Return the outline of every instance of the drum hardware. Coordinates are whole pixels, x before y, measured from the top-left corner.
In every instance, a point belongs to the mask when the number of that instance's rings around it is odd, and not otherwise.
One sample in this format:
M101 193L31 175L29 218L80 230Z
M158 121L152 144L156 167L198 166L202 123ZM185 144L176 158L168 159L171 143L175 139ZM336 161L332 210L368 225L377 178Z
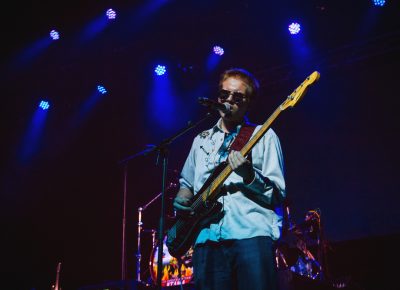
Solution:
M289 267L287 262L285 256L279 248L276 248L275 251L275 262L277 269L287 269Z
M192 282L193 276L193 266L192 262L193 248L190 248L188 252L184 255L178 259L174 257L170 254L166 245L166 235L163 241L162 264L162 268L161 287L180 286L187 284ZM155 243L152 251L150 257L149 266L152 280L156 285L158 276L157 269L158 243Z
M304 221L298 224L293 223L290 218L290 212L287 205L284 212L286 215L286 228L284 228L282 238L278 241L275 253L276 266L278 270L287 270L314 280L322 280L324 275L323 261L324 253L324 242L322 238L322 230L320 218L321 214L320 210L310 210L306 213ZM317 260L310 250L315 248L317 252Z
M143 157L152 153L157 153L157 164L162 163L161 194L159 194L161 201L159 220L158 237L159 246L161 249L165 228L165 193L167 189L168 157L169 147L175 140L200 124L213 116L210 111L203 117L195 122L189 121L186 127L180 130L175 134L167 138L166 138L157 145L149 144L146 149L129 156L120 161L119 164L124 166L124 172L123 211L123 215L122 245L121 272L122 280L126 279L126 237L125 233L126 225L127 175L127 169L129 161L139 157ZM157 266L160 272L162 266L162 261L161 250L159 253ZM140 268L137 268L136 277L139 283L141 281L140 272ZM159 281L161 274L158 277L157 287L161 290L161 281ZM140 244L140 237L141 231L138 229L138 247ZM137 253L138 260L141 256L140 247L139 247ZM145 206L140 209L140 216L145 207ZM143 224L138 224L138 228L142 228Z
M157 285L157 280L158 276L157 273L158 247L157 231L153 229L144 229L143 216L143 211L146 209L162 195L159 193L146 204L138 208L137 239L136 268L136 281L146 285L147 286ZM191 282L193 277L193 273L192 258L193 250L192 248L184 255L178 259L172 257L168 251L166 244L166 235L163 241L161 287L177 286L187 284ZM141 239L143 233L150 233L152 238L151 244L152 250L150 255L149 264L150 275L152 281L147 281L142 280L141 265L142 258L141 251ZM168 186L167 190L169 190L177 188L177 183L171 182ZM169 216L171 217L175 217L175 212Z
M56 273L56 280L54 285L52 285L52 290L61 290L60 283L59 284L60 276L61 266L61 262L59 262L57 266Z
M141 236L143 232L147 233L151 233L152 237L152 248L155 248L156 244L156 235L157 231L153 229L144 229L143 227L144 223L142 221L143 211L148 208L151 204L161 197L162 193L160 193L156 195L156 196L143 206L138 208L138 212L137 235L137 241L136 264L136 281L139 282L144 283L141 279L141 262L142 258L141 251ZM172 189L177 188L177 183L173 182L170 182L166 187L166 191L168 191Z

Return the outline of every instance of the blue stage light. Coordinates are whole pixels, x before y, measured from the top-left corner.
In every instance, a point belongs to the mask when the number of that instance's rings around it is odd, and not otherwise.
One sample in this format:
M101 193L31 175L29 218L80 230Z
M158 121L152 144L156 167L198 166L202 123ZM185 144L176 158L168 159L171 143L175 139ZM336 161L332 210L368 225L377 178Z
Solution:
M111 8L106 11L106 16L109 17L107 18L111 20L116 18L116 12L112 9Z
M213 49L214 53L217 55L222 56L224 53L224 49L222 47L218 46L214 46Z
M154 71L158 76L164 75L166 72L166 66L161 65L157 65Z
M99 92L104 95L105 93L106 95L107 91L104 86L98 85L97 88L98 92Z
M48 110L50 106L49 102L47 101L42 100L39 105L39 107L43 110Z
M384 0L373 0L375 6L382 6L380 7L384 6L386 1Z
M288 29L290 33L290 34L294 35L299 33L301 29L301 27L299 23L294 22L290 24L288 28Z
M50 37L54 40L58 40L60 37L59 33L55 30L51 30L50 35Z

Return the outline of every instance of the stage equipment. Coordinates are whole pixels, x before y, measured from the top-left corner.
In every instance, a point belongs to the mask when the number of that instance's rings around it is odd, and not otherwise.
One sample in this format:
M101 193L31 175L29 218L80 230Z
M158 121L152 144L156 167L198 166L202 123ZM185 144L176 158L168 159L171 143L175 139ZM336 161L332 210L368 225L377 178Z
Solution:
M165 74L166 72L166 66L161 65L157 65L155 69L154 68L154 73L155 71L156 75L160 76Z
M111 8L106 11L106 15L109 20L112 20L116 18L116 12L112 9Z
M59 281L60 277L61 266L61 262L59 262L57 266L56 273L56 280L54 285L52 285L52 290L61 290L61 289Z
M43 109L44 110L48 110L50 106L49 102L47 101L42 100L39 104L39 107Z
M188 284L192 282L193 278L193 267L192 262L193 248L190 248L188 252L184 255L178 259L170 255L170 254L165 243L167 237L165 237L163 242L162 263L162 268L161 287L168 287ZM157 265L158 247L156 244L151 253L150 262L149 264L150 268L151 277L155 284L157 281Z
M105 93L106 95L107 91L104 86L100 85L98 85L97 88L98 92L104 95Z
M384 6L386 1L384 0L375 0L373 1L375 6L380 6L380 7Z
M51 30L50 35L51 39L54 40L58 40L60 37L59 32L58 32L55 30Z
M123 214L122 255L122 280L126 280L126 245L125 240L126 212L127 177L127 166L129 161L137 157L147 155L157 151L158 156L157 161L161 156L162 164L161 205L161 209L158 232L158 247L162 249L164 236L165 220L165 197L166 185L169 145L175 141L178 138L191 130L204 121L210 118L212 115L209 111L204 117L195 123L189 122L187 126L171 137L164 139L160 144L156 145L148 146L148 148L140 152L130 156L119 162L124 165L124 187L123 210ZM158 251L158 256L157 271L159 274L162 270L162 251ZM157 288L161 290L161 275L157 275Z
M204 106L209 108L210 110L214 110L224 112L222 113L227 113L231 112L232 108L232 106L228 103L220 103L214 100L209 99L200 97L199 99L198 97L198 103L199 103Z
M224 53L224 49L222 47L218 46L214 46L213 48L213 52L217 55L222 56Z
M277 242L277 246L275 252L276 265L278 270L288 270L299 275L315 280L325 280L324 265L324 248L325 242L322 241L322 232L320 216L321 216L319 208L316 210L310 210L306 213L304 221L298 224L295 224L289 220L287 222L288 229L284 230L281 239ZM289 212L288 206L284 211ZM312 252L312 248L316 254L315 256Z
M143 225L142 219L143 211L145 210L159 198L161 197L162 193L160 193L157 195L147 203L145 205L138 208L137 241L136 265L136 282L142 282L141 271L141 256L142 258L141 249L141 238L143 232L150 232L152 235L152 246L153 250L156 246L156 230L152 229L148 230L143 229ZM166 189L167 192L172 191L177 188L177 180L175 182L170 182ZM175 215L175 212L172 212L166 217L171 218ZM175 173L177 171L172 171ZM173 179L178 179L176 177Z
M290 34L294 35L298 34L301 30L301 27L299 23L294 22L292 23L288 26L288 31L289 29Z

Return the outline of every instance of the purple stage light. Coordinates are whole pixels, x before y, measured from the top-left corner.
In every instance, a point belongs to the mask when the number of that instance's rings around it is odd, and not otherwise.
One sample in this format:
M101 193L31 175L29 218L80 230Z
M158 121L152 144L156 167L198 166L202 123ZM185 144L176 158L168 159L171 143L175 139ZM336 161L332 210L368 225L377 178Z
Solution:
M111 8L107 10L106 13L106 14L108 18L109 19L111 20L116 18L116 12L112 9Z
M157 65L154 71L158 76L164 75L166 72L166 66L161 65Z
M290 33L290 34L294 35L299 33L301 29L301 27L299 23L294 22L290 24L288 28L288 29Z
M217 55L222 56L224 53L224 49L222 47L218 46L214 46L213 49L214 53Z
M42 108L42 110L48 110L50 106L49 102L47 101L42 100L39 105L40 108Z
M55 30L51 30L50 35L50 37L54 40L58 40L60 37L59 33Z
M98 84L97 89L102 95L103 93L103 95L107 93L107 91L104 86L99 85Z
M375 6L382 6L380 7L384 6L386 1L384 0L373 0Z

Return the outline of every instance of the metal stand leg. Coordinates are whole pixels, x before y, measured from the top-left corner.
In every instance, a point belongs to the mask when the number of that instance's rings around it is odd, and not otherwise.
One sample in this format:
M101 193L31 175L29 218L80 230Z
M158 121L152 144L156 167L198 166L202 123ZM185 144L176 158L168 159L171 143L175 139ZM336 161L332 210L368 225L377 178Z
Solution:
M141 282L141 236L143 223L142 222L142 212L143 208L139 206L138 211L138 225L137 240L137 244L136 263L136 280L137 282Z

